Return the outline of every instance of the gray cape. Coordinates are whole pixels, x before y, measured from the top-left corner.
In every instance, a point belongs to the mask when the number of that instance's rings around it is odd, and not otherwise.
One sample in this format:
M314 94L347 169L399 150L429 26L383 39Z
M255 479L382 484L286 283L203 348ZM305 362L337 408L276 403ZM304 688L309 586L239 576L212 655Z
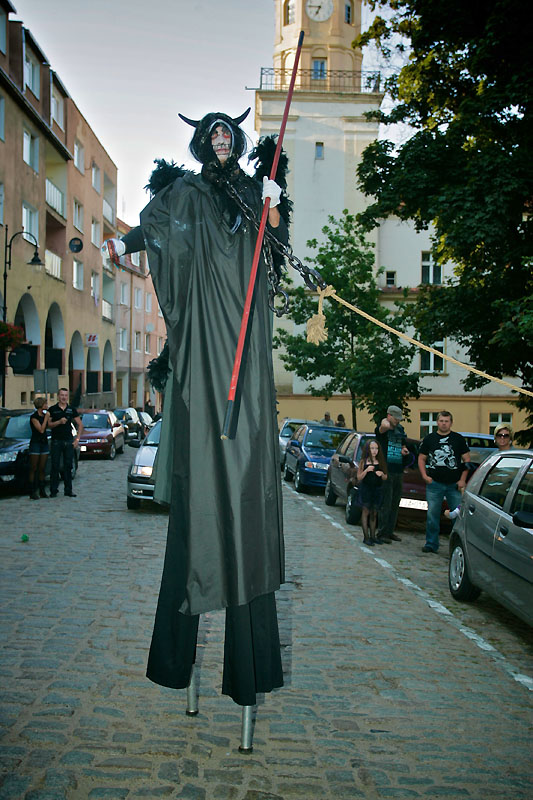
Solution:
M171 371L167 382L161 450L157 472L156 497L171 499L170 519L158 614L171 607L192 616L210 610L248 603L255 597L277 590L284 579L284 562L280 474L277 450L277 428L272 360L272 323L264 261L260 262L244 376L240 386L240 412L235 439L221 440L228 391L257 233L246 218L232 234L230 216L213 186L200 175L187 173L158 193L141 214L141 225L154 284L167 327ZM242 173L235 187L260 217L261 204L259 183ZM282 240L287 240L284 221L273 232Z

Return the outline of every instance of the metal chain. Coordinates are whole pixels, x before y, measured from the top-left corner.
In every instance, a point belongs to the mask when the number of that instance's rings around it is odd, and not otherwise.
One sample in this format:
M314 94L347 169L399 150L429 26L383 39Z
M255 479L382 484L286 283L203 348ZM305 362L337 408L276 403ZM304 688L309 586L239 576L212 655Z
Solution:
M265 228L263 247L263 254L267 267L267 277L269 285L269 305L272 311L279 317L288 312L289 300L288 294L280 287L280 278L274 266L272 255L272 249L279 253L302 277L307 286L315 292L318 286L324 290L327 285L319 272L303 264L294 254L291 247L280 242L269 229ZM232 184L226 182L225 187L227 192L239 207L244 215L258 231L260 224L254 211L243 199ZM283 307L275 308L274 304L276 296L283 298Z

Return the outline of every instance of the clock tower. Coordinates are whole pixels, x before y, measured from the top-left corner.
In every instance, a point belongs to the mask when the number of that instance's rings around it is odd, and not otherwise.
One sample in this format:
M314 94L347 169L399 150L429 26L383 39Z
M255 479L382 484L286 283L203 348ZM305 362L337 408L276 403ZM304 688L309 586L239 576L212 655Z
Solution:
M356 169L363 149L378 136L378 123L366 120L365 113L379 108L383 96L380 90L378 72L366 73L362 70L362 53L351 46L361 27L361 0L275 0L275 37L272 67L262 69L260 86L255 95L255 130L262 136L279 132L300 30L305 33L297 78L283 144L289 158L288 192L294 203L291 242L295 254L303 260L313 254L307 248L307 240L320 237L329 215L339 217L346 207L352 214L363 210L367 202L356 185ZM278 397L304 393L306 385L286 370L276 357L274 364ZM293 326L290 321L283 318L279 324ZM298 276L290 275L297 283Z

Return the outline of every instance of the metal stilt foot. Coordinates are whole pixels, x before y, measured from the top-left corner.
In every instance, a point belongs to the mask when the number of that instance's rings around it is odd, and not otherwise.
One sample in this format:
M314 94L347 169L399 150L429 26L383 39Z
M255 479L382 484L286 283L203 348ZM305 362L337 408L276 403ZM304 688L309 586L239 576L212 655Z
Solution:
M252 753L253 749L252 741L253 739L253 729L252 716L253 706L249 705L250 706L243 706L242 711L241 742L239 748L239 752L244 753Z
M195 669L194 665L191 672L191 676L189 684L187 688L187 701L186 714L190 716L196 716L198 713L198 701Z

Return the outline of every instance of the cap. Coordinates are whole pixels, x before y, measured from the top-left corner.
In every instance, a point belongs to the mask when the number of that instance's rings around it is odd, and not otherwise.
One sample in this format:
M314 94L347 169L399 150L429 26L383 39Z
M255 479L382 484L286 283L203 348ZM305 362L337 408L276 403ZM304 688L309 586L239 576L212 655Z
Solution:
M387 409L387 414L389 414L394 417L400 421L403 419L403 413L401 409L397 406L395 405L390 405Z

